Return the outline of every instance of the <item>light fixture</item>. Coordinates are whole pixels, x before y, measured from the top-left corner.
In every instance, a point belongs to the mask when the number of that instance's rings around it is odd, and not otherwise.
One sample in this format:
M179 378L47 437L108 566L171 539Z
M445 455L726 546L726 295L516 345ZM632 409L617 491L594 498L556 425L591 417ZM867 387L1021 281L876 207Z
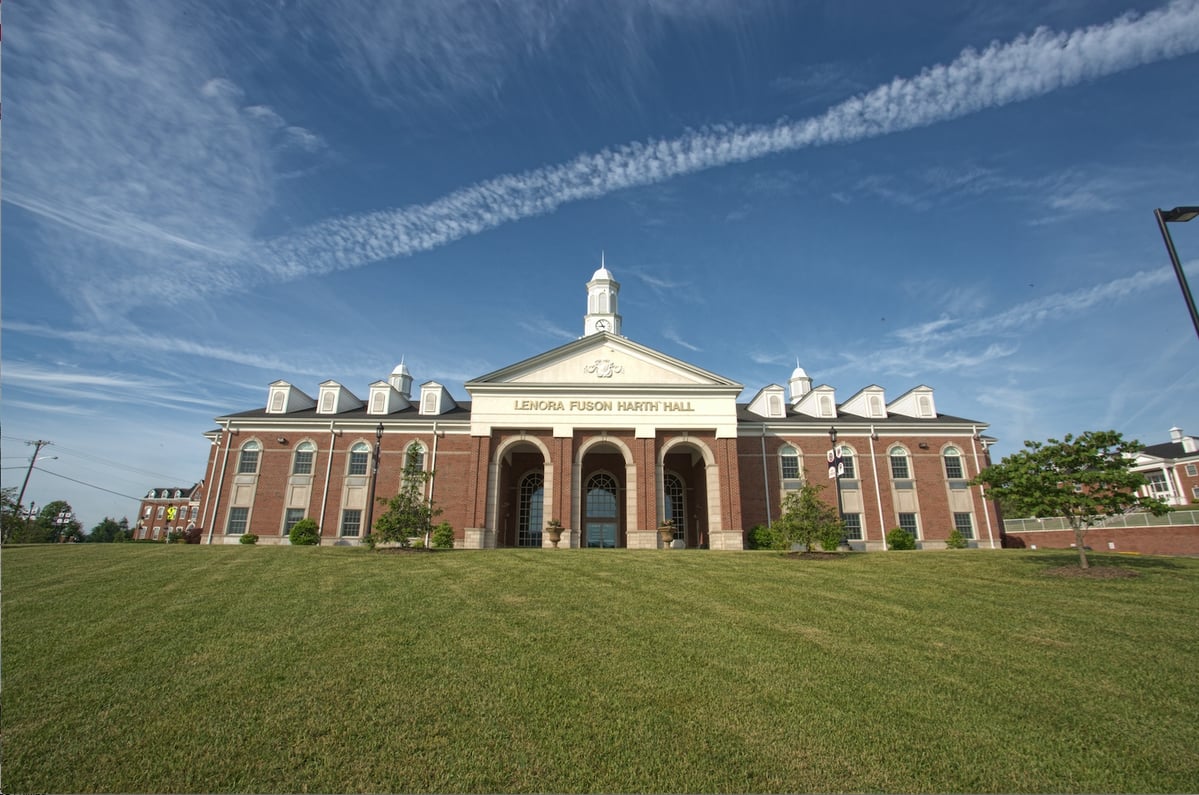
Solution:
M926 442L919 442L918 445L919 448L925 450L929 449L929 444Z
M384 434L384 425L380 422L376 428L375 434L377 440L381 440Z
M830 427L829 432L830 443L835 444L837 440L837 431L835 427Z
M1155 209L1154 212L1173 267L1197 335L1199 337L1199 313L1168 229L1167 224L1174 222L1187 222L1199 216L1199 206L1180 206L1169 210Z
M287 439L283 436L279 436L276 441L280 444L285 444L287 443Z

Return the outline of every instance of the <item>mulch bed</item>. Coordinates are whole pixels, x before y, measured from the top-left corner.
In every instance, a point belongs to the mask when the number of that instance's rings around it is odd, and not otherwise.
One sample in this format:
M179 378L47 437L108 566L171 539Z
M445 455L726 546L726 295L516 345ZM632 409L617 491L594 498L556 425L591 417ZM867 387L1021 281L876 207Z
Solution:
M808 552L806 551L794 551L785 553L785 557L794 559L817 560L840 560L848 557L848 553L817 551Z
M1076 565L1051 567L1043 572L1047 576L1069 578L1108 579L1134 578L1140 576L1139 572L1132 569L1108 566L1092 566L1086 570Z

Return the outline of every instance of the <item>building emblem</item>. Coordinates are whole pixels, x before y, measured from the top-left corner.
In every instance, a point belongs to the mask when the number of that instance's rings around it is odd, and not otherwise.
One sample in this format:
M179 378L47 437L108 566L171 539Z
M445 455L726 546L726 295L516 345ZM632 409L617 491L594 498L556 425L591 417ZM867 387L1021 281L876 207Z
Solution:
M600 378L609 378L615 373L619 373L623 372L623 366L616 364L610 360L606 359L597 359L594 363L584 366L585 373L593 373Z

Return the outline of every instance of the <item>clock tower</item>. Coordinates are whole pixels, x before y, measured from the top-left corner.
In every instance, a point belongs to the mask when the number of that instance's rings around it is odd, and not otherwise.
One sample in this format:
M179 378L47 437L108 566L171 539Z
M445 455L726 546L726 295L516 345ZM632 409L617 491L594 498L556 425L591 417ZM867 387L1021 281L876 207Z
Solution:
M604 257L601 253L601 266L593 275L587 284L588 294L588 310L584 320L584 336L600 332L608 332L617 335L621 335L621 317L618 311L617 299L620 286L614 279L604 264Z

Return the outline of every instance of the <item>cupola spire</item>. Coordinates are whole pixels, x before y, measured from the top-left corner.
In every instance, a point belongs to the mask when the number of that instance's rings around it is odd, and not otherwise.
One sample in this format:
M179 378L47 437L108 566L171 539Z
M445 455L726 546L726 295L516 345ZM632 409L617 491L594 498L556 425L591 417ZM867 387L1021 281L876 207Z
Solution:
M601 267L596 270L587 284L588 296L588 310L584 320L584 336L604 332L621 335L621 317L618 311L618 295L620 286L606 267L606 253L601 250Z

